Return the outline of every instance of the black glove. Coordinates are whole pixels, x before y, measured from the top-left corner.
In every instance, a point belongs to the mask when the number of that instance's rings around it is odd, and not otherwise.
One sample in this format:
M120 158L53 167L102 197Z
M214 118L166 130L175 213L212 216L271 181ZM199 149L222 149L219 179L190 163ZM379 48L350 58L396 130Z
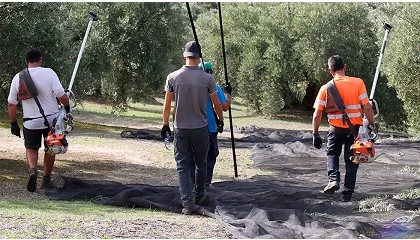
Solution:
M168 138L166 137L171 136L171 131L169 125L163 125L161 131L161 135L163 139ZM167 134L168 132L168 136Z
M20 129L20 128L17 122L12 122L11 125L11 133L14 135L19 137L20 138L21 138Z
M313 146L318 149L320 149L322 146L322 139L319 134L320 133L314 133L313 136Z
M227 83L224 88L224 91L229 94L233 93L232 92L232 85L231 87L230 83Z
M224 122L225 121L221 120L216 119L216 122L217 130L220 134L221 133L224 131Z

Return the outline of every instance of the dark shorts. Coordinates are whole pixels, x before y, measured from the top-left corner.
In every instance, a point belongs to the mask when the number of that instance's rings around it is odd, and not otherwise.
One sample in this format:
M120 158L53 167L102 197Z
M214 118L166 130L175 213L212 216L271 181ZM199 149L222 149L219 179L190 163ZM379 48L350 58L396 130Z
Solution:
M23 127L24 140L25 148L28 149L38 149L40 148L44 138L46 138L48 134L48 128L42 129L37 129L33 130Z

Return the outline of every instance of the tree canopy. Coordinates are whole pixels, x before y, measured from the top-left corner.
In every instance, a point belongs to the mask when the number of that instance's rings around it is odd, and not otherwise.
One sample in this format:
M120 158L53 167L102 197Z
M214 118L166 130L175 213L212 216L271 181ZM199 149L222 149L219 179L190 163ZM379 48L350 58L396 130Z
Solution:
M416 66L419 61L419 28L417 11L420 7L415 3L222 3L223 28L225 40L228 78L234 88L234 95L242 98L252 112L276 118L283 109L311 109L319 87L331 79L327 67L327 59L330 55L340 54L348 65L347 74L362 78L370 92L384 33L382 26L385 21L393 26L385 53L375 95L380 109L382 126L397 130L420 129L420 92L420 83ZM77 74L73 90L79 98L93 94L123 109L129 101L136 101L161 96L166 75L183 65L182 52L185 43L193 38L185 5L181 3L70 3L12 3L0 3L0 35L2 42L0 49L0 100L6 101L12 77L24 67L24 54L29 47L36 47L43 52L46 67L51 67L57 72L64 86L68 86L86 29L90 11L97 13L100 18L92 27ZM193 16L204 59L213 63L216 81L224 85L224 75L220 29L217 5L213 3L191 3Z

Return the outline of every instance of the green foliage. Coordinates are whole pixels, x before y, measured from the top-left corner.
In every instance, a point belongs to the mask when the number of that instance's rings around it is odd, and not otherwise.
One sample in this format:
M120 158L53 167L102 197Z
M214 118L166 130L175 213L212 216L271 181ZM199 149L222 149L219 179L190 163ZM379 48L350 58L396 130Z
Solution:
M2 41L0 48L0 98L3 102L7 98L10 87L11 80L15 74L25 67L25 53L29 48L36 47L43 53L44 66L52 68L56 71L59 77L62 78L69 75L69 64L67 60L67 55L69 48L67 43L69 39L67 35L60 28L60 21L64 21L67 17L66 11L63 11L64 4L60 3L19 3L0 3L0 15L2 19L0 23L0 37Z
M175 3L49 3L1 3L0 8L0 15L4 19L0 24L0 36L3 40L0 51L1 88L0 95L1 100L6 99L10 85L10 79L25 65L23 60L25 51L32 46L39 48L44 54L45 66L53 68L59 76L64 86L68 86L89 20L89 11L97 13L101 20L93 23L75 79L73 91L80 98L86 95L95 93L123 109L128 100L137 101L141 99L158 96L162 91L165 79L167 74L182 65L182 47L185 43L184 35L188 29L185 6Z
M328 71L327 64L328 57L335 54L341 55L344 59L348 66L346 74L360 77L368 82L373 79L374 71L376 65L375 58L379 51L376 41L375 30L368 17L368 10L362 5L358 3L298 3L292 8L292 12L294 21L295 36L298 40L294 46L300 54L300 60L303 66L303 70L309 81L324 83L328 82L331 78Z
M169 3L103 3L98 4L100 20L95 27L95 33L91 37L91 47L86 50L86 67L90 75L86 75L90 79L83 85L85 94L94 92L100 93L102 97L123 109L128 100L137 101L155 96L161 92L167 73L181 65L182 46L185 42L184 38L174 37L186 31L185 24L185 10L177 4Z
M420 60L418 46L420 42L418 36L420 32L420 28L418 12L420 7L417 3L372 3L368 5L371 9L371 18L375 20L379 24L385 22L389 23L392 27L384 56L383 65L383 72L387 77L389 87L394 90L397 96L392 98L401 101L397 105L395 100L386 100L389 110L386 115L400 116L396 119L402 118L402 126L414 134L420 130L420 123L419 119L420 115L420 90L419 74L416 67ZM377 36L380 42L383 40L384 34L382 29Z
M420 5L413 3L285 3L222 3L222 10L227 72L225 73L222 52L219 12L215 3L191 3L190 5L204 59L213 63L215 80L222 86L227 79L234 88L233 95L243 98L248 108L253 112L275 117L284 109L311 108L317 89L331 78L327 68L327 58L334 54L342 54L348 66L346 74L359 77L365 81L368 92L371 88L384 33L382 22L388 22L393 26L383 60L375 94L381 114L380 123L382 128L403 131L409 130L414 133L420 129L420 87L419 74L415 67L420 61L419 38L420 28L418 12ZM17 3L0 3L0 35L2 42L0 49L0 101L6 101L12 77L25 66L23 59L25 51L30 47L38 47L44 54L45 66L53 68L59 76L64 86L68 86L87 26L90 11L97 13L101 20L93 24L72 90L79 99L87 95L95 94L123 111L129 101L137 101L161 95L167 73L177 69L183 64L182 49L186 41L193 40L193 35L184 3L72 3Z

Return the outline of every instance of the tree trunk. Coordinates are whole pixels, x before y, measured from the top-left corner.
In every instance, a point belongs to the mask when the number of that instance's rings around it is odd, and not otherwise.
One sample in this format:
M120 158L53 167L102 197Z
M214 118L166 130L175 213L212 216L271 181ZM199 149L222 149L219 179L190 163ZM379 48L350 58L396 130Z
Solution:
M313 109L313 105L319 90L321 86L319 86L315 83L311 82L309 82L306 88L305 95L303 99L302 104L305 110L311 110Z

